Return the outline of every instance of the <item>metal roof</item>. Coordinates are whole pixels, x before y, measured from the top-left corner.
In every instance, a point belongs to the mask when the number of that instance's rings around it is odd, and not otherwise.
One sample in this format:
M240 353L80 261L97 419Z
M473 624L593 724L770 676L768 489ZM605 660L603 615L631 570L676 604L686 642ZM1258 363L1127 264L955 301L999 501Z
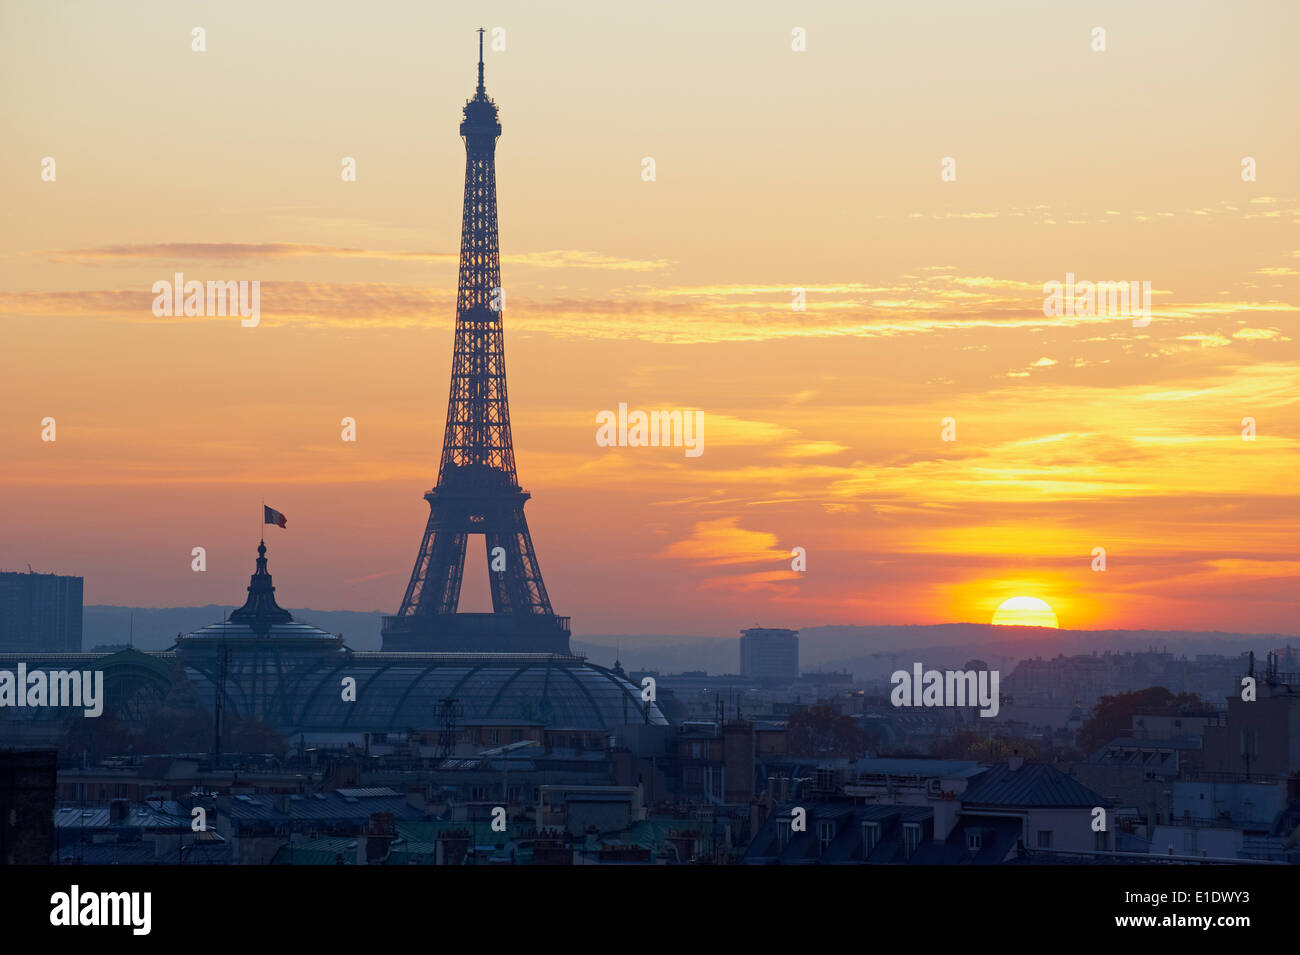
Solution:
M62 843L50 858L63 864L106 865L150 865L187 866L200 864L211 865L228 865L232 863L231 846L227 843L185 843L178 864L176 851L158 853L153 843L148 841L137 842Z
M368 788L357 788L341 789L335 790L340 796L356 798L389 797L399 796L400 794L394 790L388 787L370 787Z
M409 804L403 796L388 788L354 789L312 794L311 798L296 799L291 797L287 800L287 811L276 809L277 799L274 795L234 796L227 809L222 810L223 815L237 821L260 820L282 823L291 821L340 820L354 820L363 821L378 812L390 812L398 818L419 819L425 815Z
M1092 807L1107 805L1105 798L1054 767L1043 763L1024 763L1018 770L1011 770L1005 762L988 770L971 784L960 798L963 807L986 806L1041 807Z
M334 864L355 865L358 840L345 838L332 838L328 837L294 843L281 847L272 859L270 865L330 865Z
M127 814L118 821L110 821L110 810L109 806L83 807L65 807L55 810L54 825L59 828L82 829L191 829L191 814L172 800L162 803L146 804L132 803Z
M565 794L564 802L625 804L632 800L631 795L575 794Z

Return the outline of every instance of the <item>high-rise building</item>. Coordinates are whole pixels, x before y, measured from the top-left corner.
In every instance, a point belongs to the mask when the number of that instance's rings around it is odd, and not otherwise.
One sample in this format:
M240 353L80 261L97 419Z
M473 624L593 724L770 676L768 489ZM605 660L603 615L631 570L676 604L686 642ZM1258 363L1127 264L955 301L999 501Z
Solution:
M21 653L80 652L82 648L82 622L83 578L30 572L0 572L0 652Z
M774 628L749 628L741 631L740 652L740 671L743 676L762 678L783 678L796 679L799 675L797 630Z

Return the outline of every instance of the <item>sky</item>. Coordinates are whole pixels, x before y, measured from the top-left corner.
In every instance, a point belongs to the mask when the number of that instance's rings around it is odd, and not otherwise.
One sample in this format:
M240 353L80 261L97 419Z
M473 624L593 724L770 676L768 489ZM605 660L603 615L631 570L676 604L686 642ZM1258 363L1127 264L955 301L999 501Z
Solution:
M556 612L572 616L574 634L735 634L743 626L986 622L1008 597L1044 599L1064 627L1299 632L1296 472L1300 447L1300 185L1295 3L859 3L586 5L333 3L6 3L0 17L0 567L84 575L86 603L168 606L240 602L255 556L262 500L288 515L287 529L266 528L270 564L283 606L396 612L416 557L440 454L450 365L464 164L459 111L474 89L478 26L489 29L485 79L504 125L497 158L507 368L516 456L537 556ZM181 272L187 280L260 282L260 324L245 328L236 316L154 316L152 284ZM599 446L597 415L619 407L701 412L705 449ZM1044 314L1044 285L1070 275L1092 282L1150 282L1151 317ZM473 540L461 610L489 609L482 540ZM343 418L355 419L357 441L342 441Z

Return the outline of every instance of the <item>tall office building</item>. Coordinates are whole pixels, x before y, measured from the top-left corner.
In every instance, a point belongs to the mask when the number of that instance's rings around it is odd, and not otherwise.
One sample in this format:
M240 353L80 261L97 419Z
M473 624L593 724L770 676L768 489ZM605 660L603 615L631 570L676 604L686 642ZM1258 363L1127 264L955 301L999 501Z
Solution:
M762 678L783 678L796 679L799 675L797 630L774 628L750 628L741 631L740 652L740 671L743 676Z
M0 652L18 653L81 652L82 646L83 578L30 572L0 572Z

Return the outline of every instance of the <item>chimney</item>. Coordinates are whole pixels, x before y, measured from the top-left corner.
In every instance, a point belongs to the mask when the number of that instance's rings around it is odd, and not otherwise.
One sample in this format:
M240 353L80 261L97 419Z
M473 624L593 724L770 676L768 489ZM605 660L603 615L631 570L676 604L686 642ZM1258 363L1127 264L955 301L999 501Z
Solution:
M1024 758L1018 754L1018 749L1008 759L1008 767L1009 771L1014 772L1020 770L1024 763Z
M358 842L357 864L381 864L388 858L392 844L396 837L395 818L392 813L377 813L372 814Z
M458 865L462 863L468 852L470 844L470 833L466 830L446 830L435 839L435 865Z
M126 820L130 814L130 805L128 799L112 799L109 805L109 819L110 823L120 823Z

